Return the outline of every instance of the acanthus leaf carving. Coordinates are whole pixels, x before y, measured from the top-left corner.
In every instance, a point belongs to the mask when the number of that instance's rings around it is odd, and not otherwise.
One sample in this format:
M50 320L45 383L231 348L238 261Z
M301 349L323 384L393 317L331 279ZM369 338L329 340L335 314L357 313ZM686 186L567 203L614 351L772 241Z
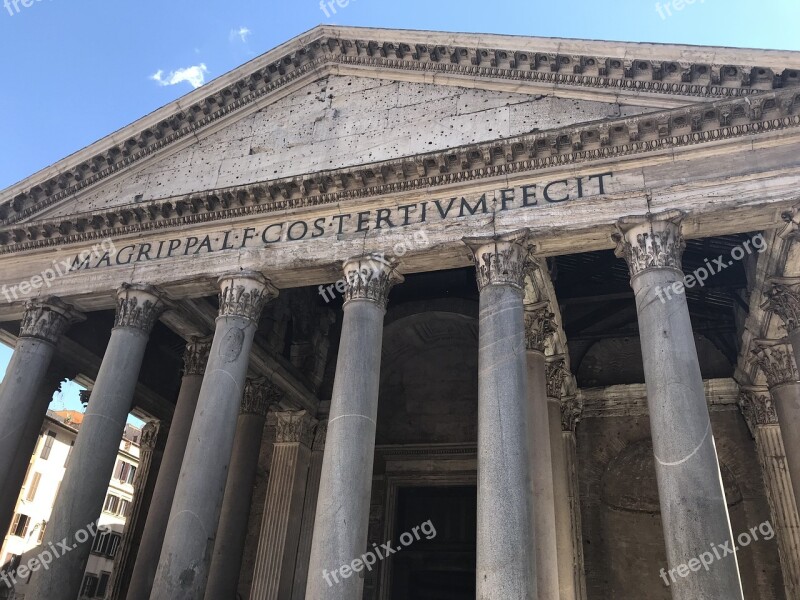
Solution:
M343 267L345 283L345 290L344 294L346 303L355 300L370 300L386 310L388 302L388 295L393 286L404 281L403 276L398 273L394 262L386 259L383 255L377 254L359 257L346 261Z
M625 259L629 267L629 273L632 278L644 271L650 269L670 268L681 271L682 267L681 260L685 244L681 226L682 214L678 211L669 211L661 214L651 214L621 219L617 224L617 232L612 236L617 245L615 252L616 256Z
M309 448L313 446L316 421L305 409L300 411L285 411L276 413L276 432L275 443L299 443Z
M506 234L488 237L464 238L463 242L472 250L476 272L476 278L479 291L490 285L506 285L522 290L524 285L524 278L529 267L528 229L523 229Z
M117 293L117 306L114 328L132 328L149 335L156 322L168 307L165 297L160 291L151 286L125 283Z
M20 326L19 338L26 337L39 339L54 344L58 343L61 336L73 323L85 320L86 317L67 304L55 297L48 297L41 299L33 300L26 303L25 310Z
M219 317L240 317L257 324L264 306L278 295L278 290L262 274L248 271L242 271L234 274L224 276L219 279L220 290L219 295Z

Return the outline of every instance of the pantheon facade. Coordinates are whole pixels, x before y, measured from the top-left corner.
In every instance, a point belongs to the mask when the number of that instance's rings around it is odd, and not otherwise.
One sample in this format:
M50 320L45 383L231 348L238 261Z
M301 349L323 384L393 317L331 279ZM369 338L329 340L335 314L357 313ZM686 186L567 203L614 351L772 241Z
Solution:
M86 533L99 516L128 413L147 420L136 494L107 596L116 600L640 600L800 599L800 381L800 53L773 51L321 26L301 35L0 193L0 339L15 349L0 391L0 519L6 530L52 393L67 378L86 386L86 413L39 550L19 558L11 598L76 600L93 538Z

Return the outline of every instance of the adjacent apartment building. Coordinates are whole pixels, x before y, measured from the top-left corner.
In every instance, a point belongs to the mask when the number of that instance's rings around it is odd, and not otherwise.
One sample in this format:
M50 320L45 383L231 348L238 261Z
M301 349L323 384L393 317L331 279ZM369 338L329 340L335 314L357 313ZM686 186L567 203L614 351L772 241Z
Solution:
M3 571L14 569L21 555L41 544L83 417L82 412L66 411L49 411L43 424L35 451L30 460L24 484L18 499L12 523L0 549ZM133 482L139 462L141 429L127 424L120 445L115 467L98 523L105 527L95 537L79 595L80 599L104 599L108 593L114 559L119 546L134 491ZM16 590L21 591L24 585L21 581Z

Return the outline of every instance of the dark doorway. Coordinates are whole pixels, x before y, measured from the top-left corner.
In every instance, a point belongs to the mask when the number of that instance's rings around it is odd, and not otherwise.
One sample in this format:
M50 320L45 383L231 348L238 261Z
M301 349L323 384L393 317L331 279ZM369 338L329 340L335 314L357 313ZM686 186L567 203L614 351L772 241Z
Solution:
M403 546L402 550L391 557L393 562L391 600L474 600L476 595L476 527L477 487L473 486L408 487L398 489L395 529L397 533L392 543L393 547ZM416 527L419 534L417 539L407 545L402 544L401 536L405 533L413 534ZM411 538L406 536L404 541L409 542Z

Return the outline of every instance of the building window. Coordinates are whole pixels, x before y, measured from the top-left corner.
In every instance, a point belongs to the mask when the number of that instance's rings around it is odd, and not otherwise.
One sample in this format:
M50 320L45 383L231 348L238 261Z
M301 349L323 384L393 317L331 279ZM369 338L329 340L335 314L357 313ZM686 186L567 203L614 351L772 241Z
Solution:
M101 572L97 588L96 595L97 598L104 598L106 594L110 577L110 572Z
M29 483L26 498L27 502L32 502L35 497L41 477L41 473L35 472L32 477Z
M126 482L129 484L133 484L134 479L136 471L136 467L130 464L130 468L127 477Z
M117 533L106 531L101 531L95 537L91 551L92 553L112 558L115 556L121 540L121 536Z
M46 460L48 459L53 445L56 438L56 433L52 431L48 430L44 438L44 444L41 451L40 456L41 459Z
M127 517L129 512L130 502L122 498L119 503L119 509L117 514L122 517Z
M87 572L84 576L83 582L80 594L81 598L92 598L96 597L97 590L99 581L97 576Z
M25 537L30 521L30 517L23 514L17 513L14 518L10 531L10 535L21 537Z
M121 540L121 535L113 533L109 535L109 541L106 555L111 558L114 558L115 556Z
M103 510L110 513L116 514L118 511L120 498L113 494L108 494L106 498Z
M114 472L114 478L119 480L122 483L132 484L136 471L136 467L128 462L122 460L118 460Z

